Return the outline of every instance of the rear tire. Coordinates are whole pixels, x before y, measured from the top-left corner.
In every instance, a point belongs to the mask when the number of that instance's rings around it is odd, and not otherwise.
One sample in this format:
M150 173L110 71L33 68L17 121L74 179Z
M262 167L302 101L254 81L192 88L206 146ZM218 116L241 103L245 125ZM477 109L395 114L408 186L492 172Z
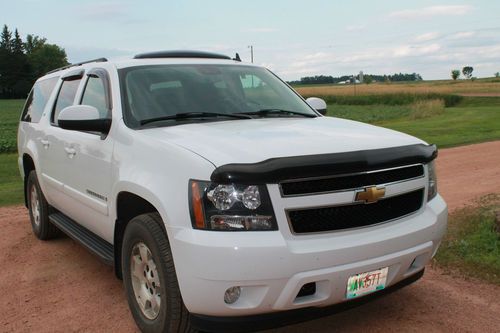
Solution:
M158 213L150 213L138 216L132 219L126 227L122 244L122 272L124 284L130 309L138 327L143 332L195 332L189 321L189 313L183 303L179 288L172 256L167 236L161 226L162 220Z
M27 186L27 190L26 194L31 224L35 236L41 240L48 240L57 236L59 230L49 220L49 213L50 207L45 198L38 182L36 171L32 170L28 175Z

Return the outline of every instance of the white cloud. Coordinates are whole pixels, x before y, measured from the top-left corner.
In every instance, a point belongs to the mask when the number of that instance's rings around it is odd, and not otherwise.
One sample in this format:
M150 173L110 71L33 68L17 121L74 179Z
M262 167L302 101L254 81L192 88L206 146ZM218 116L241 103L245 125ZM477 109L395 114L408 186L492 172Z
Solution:
M418 42L425 42L433 40L438 38L439 36L440 38L440 34L436 32L428 32L430 33L426 33L418 35L415 37L415 41Z
M454 35L450 36L450 39L463 39L471 37L475 35L477 33L473 31L462 31L464 32L460 32L453 34Z
M364 30L366 27L366 25L350 25L346 27L346 31L353 32Z
M275 32L278 30L274 28L264 27L257 27L255 28L251 28L244 30L244 32L257 33L264 33Z
M431 6L422 8L397 11L391 12L389 15L390 18L410 19L414 19L427 18L437 16L462 16L470 12L474 8L469 5L439 5L437 6Z
M78 10L81 17L87 20L108 20L121 19L125 17L126 13L125 6L118 2L103 2L99 3L86 4L81 5Z
M433 43L433 44L414 46L415 45L404 45L397 47L393 49L393 54L395 57L418 56L426 55L431 54L440 50L441 46L437 43Z

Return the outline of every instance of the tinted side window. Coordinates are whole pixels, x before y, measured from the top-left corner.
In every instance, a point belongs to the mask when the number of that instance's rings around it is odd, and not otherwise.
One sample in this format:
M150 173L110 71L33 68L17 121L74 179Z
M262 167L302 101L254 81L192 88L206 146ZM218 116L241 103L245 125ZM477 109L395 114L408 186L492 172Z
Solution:
M108 118L108 110L106 100L105 87L103 82L101 78L94 76L89 76L83 95L82 99L81 104L86 105L94 106L99 112L101 118Z
M68 106L73 105L76 93L81 80L81 77L76 79L70 79L63 81L62 85L59 91L54 109L52 114L51 121L55 123L61 110Z
M59 78L60 77L54 77L41 81L37 82L33 87L29 95L24 107L21 118L22 121L29 122L38 123L43 113L44 109L51 94Z

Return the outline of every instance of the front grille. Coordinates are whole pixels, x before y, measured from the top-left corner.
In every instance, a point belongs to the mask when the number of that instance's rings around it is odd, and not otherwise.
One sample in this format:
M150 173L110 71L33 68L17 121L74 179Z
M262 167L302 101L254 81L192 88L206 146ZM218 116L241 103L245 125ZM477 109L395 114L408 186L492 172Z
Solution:
M389 221L399 218L417 211L422 206L424 193L423 189L410 192L396 196L383 199L375 203L369 204L357 204L319 208L292 210L287 211L288 217L293 233L307 233L331 231L362 227Z
M414 165L410 166L385 170L349 175L334 176L330 178L326 178L295 181L287 181L280 184L283 196L292 196L314 194L343 190L353 189L363 187L369 185L375 185L384 184L416 178L424 176L424 170L422 165Z

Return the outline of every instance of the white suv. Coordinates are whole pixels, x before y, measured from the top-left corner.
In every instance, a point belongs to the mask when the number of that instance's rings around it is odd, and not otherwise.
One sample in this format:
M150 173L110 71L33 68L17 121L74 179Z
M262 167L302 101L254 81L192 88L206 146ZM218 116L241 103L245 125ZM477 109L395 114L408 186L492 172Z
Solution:
M447 206L437 192L434 164L437 148L406 134L352 121L323 116L327 104L319 98L304 99L267 69L224 56L205 52L172 51L141 54L132 59L111 62L99 59L58 69L37 80L24 107L18 133L19 167L24 179L26 203L35 235L44 241L63 231L115 268L116 275L123 280L130 308L139 328L144 332L209 330L250 330L297 321L301 315L323 315L358 303L417 280L437 250L447 225Z

